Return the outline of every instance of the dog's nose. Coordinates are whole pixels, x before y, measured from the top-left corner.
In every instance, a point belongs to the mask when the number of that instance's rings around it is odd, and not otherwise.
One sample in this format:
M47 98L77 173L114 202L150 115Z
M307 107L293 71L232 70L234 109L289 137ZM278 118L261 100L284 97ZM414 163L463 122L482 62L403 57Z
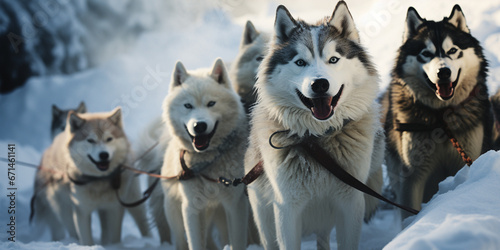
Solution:
M321 78L319 79L315 79L311 84L312 89L314 93L321 94L323 94L327 92L329 88L329 83L327 79Z
M451 70L449 68L445 67L439 69L438 70L437 74L439 79L444 80L446 80L450 78L451 74Z
M103 161L109 160L108 159L109 157L109 153L107 152L100 152L99 155L100 160Z
M196 133L202 133L206 131L207 129L207 124L204 122L197 122L195 123L194 124L194 129Z

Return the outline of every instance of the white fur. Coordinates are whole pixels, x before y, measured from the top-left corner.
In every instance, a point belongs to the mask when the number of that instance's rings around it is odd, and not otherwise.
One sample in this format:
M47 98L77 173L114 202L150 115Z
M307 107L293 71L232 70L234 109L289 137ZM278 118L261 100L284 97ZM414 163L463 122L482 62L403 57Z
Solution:
M161 174L165 176L176 176L182 170L179 155L181 150L186 150L185 160L188 167L198 163L211 163L200 173L216 179L220 176L235 178L243 176L243 155L246 148L247 124L246 115L237 95L233 90L222 61L218 59L211 70L186 71L179 61L173 74L170 90L164 101L163 110L163 116L168 132L171 137L165 152ZM244 249L246 245L248 209L243 187L226 187L220 184L213 183L198 175L192 179L183 181L173 180L167 180L162 182L165 200L164 209L177 249L204 249L212 247L207 242L209 227L217 210L222 206L225 212L230 244L233 249ZM194 147L191 137L197 134L192 125L201 121L206 122L209 132L216 128L214 124L218 123L215 133L207 149L201 150ZM210 102L215 102L214 106L206 105ZM190 108L186 108L186 104L190 104Z
M337 226L338 249L357 249L365 207L365 199L362 193L346 185L335 178L314 160L294 145L303 138L310 135L318 136L316 142L334 157L343 167L360 181L365 182L370 178L381 178L380 166L383 155L383 135L378 118L379 107L374 102L378 88L378 76L369 72L357 57L349 59L340 55L335 49L336 41L332 40L324 46L323 57L318 57L317 49L314 57L307 48L299 43L296 48L298 53L289 63L277 66L272 75L266 75L266 67L262 66L259 72L259 79L256 84L259 98L252 115L252 126L250 136L250 145L245 157L245 168L247 173L262 159L265 174L248 186L248 194L264 249L299 249L302 235L314 233L318 236L318 249L329 249L329 236L333 225ZM336 95L343 83L344 90L331 118L321 121L313 117L310 110L303 104L297 95L295 89L299 90L306 96L311 94L310 85L312 78L325 78L330 82L329 95ZM278 36L283 36L282 31L292 29L280 26L296 23L286 20L287 12L285 8L279 7L277 13L276 35L272 44L280 43ZM331 18L340 22L344 17L351 18L344 2L340 2L335 12L342 16ZM271 148L269 142L270 134L282 130L290 130L289 134L279 134L273 137L273 144L280 146L292 146L279 150ZM276 47L273 46L261 65L268 65ZM300 58L308 63L308 67L298 67L294 62ZM355 27L349 27L348 39L356 38ZM328 59L333 56L341 58L337 64L328 64ZM379 185L374 189L381 188L382 182L372 180L372 184ZM311 35L315 41L316 30L312 27ZM324 134L332 128L334 132L330 134ZM344 120L351 120L348 124L344 126ZM371 210L374 202L370 201Z
M74 178L82 174L93 176L105 176L110 174L121 164L127 164L130 153L128 140L123 133L121 121L121 110L117 109L110 113L94 114L78 114L70 113L65 131L57 136L52 144L44 153L41 165L42 169L38 171L35 180L35 217L49 225L54 240L62 240L67 229L71 237L77 238L82 245L93 245L90 220L91 212L98 211L101 222L102 231L101 244L110 244L120 242L121 228L124 211L124 207L118 202L115 193L108 180L102 180L90 182L84 185L77 185L68 179L68 174ZM141 198L138 181L131 172L126 171L121 174L121 183L118 193L124 202L133 202ZM143 236L149 235L147 220L143 205L129 209ZM111 160L108 169L104 171L100 170L88 159L89 154L95 159L99 159L99 152L108 152ZM94 140L91 144L90 139Z

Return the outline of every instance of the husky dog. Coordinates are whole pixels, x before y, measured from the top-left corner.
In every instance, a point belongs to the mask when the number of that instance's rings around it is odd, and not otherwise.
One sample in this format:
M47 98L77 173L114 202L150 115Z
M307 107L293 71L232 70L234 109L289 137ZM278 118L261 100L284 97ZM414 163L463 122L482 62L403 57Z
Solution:
M77 113L86 113L86 107L84 102L81 102L77 108L73 110L74 109L65 110L59 109L56 105L52 105L52 117L51 132L51 136L52 142L56 136L57 135L65 130L66 122L68 115L69 111L73 111Z
M494 150L500 150L500 88L495 95L490 98L490 99L493 109L494 118L493 139L494 140L493 147Z
M486 84L487 62L483 55L482 49L478 41L471 35L461 8L455 4L450 15L439 22L422 19L414 8L410 7L407 13L403 44L400 48L392 74L392 79L385 97L388 104L385 126L387 141L386 161L392 187L395 191L398 201L404 205L420 209L421 203L429 200L438 188L438 183L448 176L453 175L465 165L461 156L450 142L447 135L453 135L472 161L490 148L492 122ZM404 212L403 219L410 214Z
M333 226L337 227L338 248L343 249L357 249L365 210L365 199L362 193L338 180L297 144L302 141L312 141L323 148L347 171L362 182L367 183L379 193L382 186L381 166L383 158L384 139L382 127L379 121L379 107L375 100L378 90L378 74L362 45L352 17L344 1L340 1L331 16L313 25L294 19L284 6L279 6L276 13L275 30L268 53L260 66L256 85L258 98L252 113L250 144L245 157L245 169L247 173L261 160L265 173L248 186L249 199L264 249L299 249L302 235L316 233L318 249L329 249L329 237ZM377 203L368 201L367 213L371 214ZM276 149L269 144L282 148Z
M59 240L65 237L65 227L72 238L78 238L81 245L93 245L91 226L91 213L96 210L99 215L102 229L101 244L112 244L120 241L122 223L124 210L117 197L118 196L125 202L132 202L142 198L137 180L130 171L122 171L120 166L128 163L128 159L130 155L129 143L124 133L122 124L121 109L118 108L109 113L90 113L80 114L70 111L65 131L56 136L51 146L44 152L40 168L36 173L33 200L35 218L48 224L52 232L53 240ZM144 237L149 234L146 214L142 205L129 209L139 228Z
M231 66L230 74L235 91L240 95L242 101L243 101L246 113L249 114L250 108L256 101L256 94L254 88L258 68L267 50L267 44L270 38L268 34L259 32L254 26L251 21L247 21L243 34L240 46L239 53Z
M225 67L221 59L217 59L211 70L186 71L182 63L177 61L172 77L168 94L163 103L163 116L168 132L171 136L165 153L161 172L162 176L177 176L180 172L187 173L186 168L193 174L192 178L181 175L180 180L166 180L162 182L165 199L165 214L175 241L177 249L206 249L208 228L215 211L222 206L226 214L229 239L232 249L244 249L246 245L248 206L243 187L225 187L220 184L214 183L219 176L226 176L230 178L242 177L244 173L243 159L247 144L248 127L246 115L239 97L233 89ZM188 247L186 244L185 234L187 238Z

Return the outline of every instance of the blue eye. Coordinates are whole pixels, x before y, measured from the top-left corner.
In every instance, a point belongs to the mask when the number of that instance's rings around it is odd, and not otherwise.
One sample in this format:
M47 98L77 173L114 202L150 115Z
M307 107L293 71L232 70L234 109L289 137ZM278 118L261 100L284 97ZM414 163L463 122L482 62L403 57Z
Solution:
M334 56L330 58L329 61L330 64L334 64L338 62L339 60L339 58Z
M185 106L184 107L187 109L192 109L193 107L191 104L187 103L183 105Z
M215 105L217 103L214 101L209 101L207 105L207 107L211 107Z
M300 67L304 67L308 64L302 59L297 59L299 60L295 61L295 64Z

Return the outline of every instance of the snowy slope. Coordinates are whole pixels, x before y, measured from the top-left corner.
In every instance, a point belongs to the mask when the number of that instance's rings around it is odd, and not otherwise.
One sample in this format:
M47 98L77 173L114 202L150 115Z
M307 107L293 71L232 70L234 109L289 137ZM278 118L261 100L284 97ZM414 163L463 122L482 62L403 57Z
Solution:
M158 8L163 24L162 28L142 34L133 47L94 68L70 75L57 75L31 78L25 86L8 95L0 95L0 154L6 154L7 143L16 143L17 160L37 164L43 151L50 143L50 106L55 104L62 108L76 107L83 99L91 112L109 111L118 104L124 109L124 122L127 134L133 143L150 121L160 114L162 101L168 89L171 71L176 61L181 60L188 69L208 66L219 56L229 63L237 53L243 26L247 19L251 19L259 30L272 31L276 6L281 3L288 7L294 16L313 22L332 12L337 1L323 0L311 4L305 1L244 1L240 0L186 1L169 1ZM440 187L440 194L424 207L421 214L407 222L409 226L402 232L394 211L384 210L377 213L373 221L363 226L360 249L381 249L387 244L387 249L426 249L431 247L457 249L485 248L500 249L500 202L495 190L499 190L500 153L491 152L481 157L470 169L465 168L454 178L447 179ZM431 19L439 19L450 14L453 5L458 2L464 11L469 27L485 48L485 53L490 64L489 88L491 93L500 86L500 1L399 1L353 0L347 2L361 34L363 43L373 57L381 76L381 90L387 86L396 51L400 46L406 10L409 6L414 6L422 16ZM17 239L23 243L8 244L5 226L8 222L7 212L8 202L6 190L7 180L3 173L0 177L0 249L12 248L21 249L102 249L102 247L78 247L73 239L52 243L47 232L37 233L38 229L28 225L29 201L32 194L32 184L35 170L17 165ZM130 217L126 217L122 237L123 243L105 249L138 248L174 248L169 245L159 245L157 235L152 239L142 239ZM301 249L316 249L314 237L305 237ZM98 220L93 218L95 239L99 236ZM331 247L336 250L335 231L332 231ZM257 246L249 249L262 249ZM5 163L0 162L2 169Z

